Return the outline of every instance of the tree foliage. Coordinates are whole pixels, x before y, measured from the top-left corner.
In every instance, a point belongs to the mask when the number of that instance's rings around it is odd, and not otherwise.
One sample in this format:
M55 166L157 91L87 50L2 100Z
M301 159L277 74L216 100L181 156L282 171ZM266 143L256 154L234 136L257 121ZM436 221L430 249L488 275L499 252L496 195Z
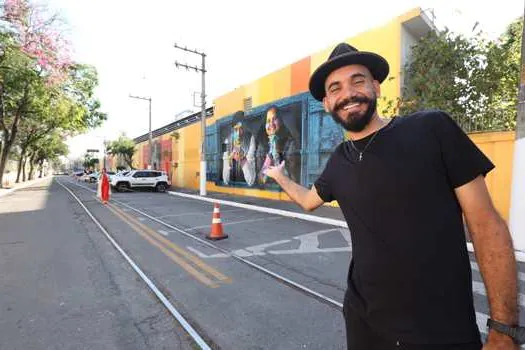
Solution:
M43 7L35 5L26 0L0 0L0 180L3 174L8 155L13 147L17 148L19 159L19 171L30 157L30 162L39 160L34 149L38 148L41 156L43 150L49 152L46 159L51 159L63 150L63 146L52 148L39 148L40 141L47 140L50 132L62 139L98 126L106 119L106 115L100 111L100 102L94 97L94 90L98 83L97 71L91 66L72 62L69 57L68 44L61 34L58 16L49 14Z
M133 169L133 156L135 152L135 145L134 141L128 138L124 135L120 135L118 139L110 142L107 148L108 153L117 156L122 156L129 168Z
M386 110L405 114L424 109L440 109L446 111L467 131L490 130L512 130L516 125L516 109L520 62L522 19L520 18L511 23L505 32L497 40L491 41L486 39L482 31L475 31L477 26L473 28L472 36L468 37L454 33L446 29L441 31L430 32L412 47L410 62L403 69L403 82L402 97L395 101L386 101Z

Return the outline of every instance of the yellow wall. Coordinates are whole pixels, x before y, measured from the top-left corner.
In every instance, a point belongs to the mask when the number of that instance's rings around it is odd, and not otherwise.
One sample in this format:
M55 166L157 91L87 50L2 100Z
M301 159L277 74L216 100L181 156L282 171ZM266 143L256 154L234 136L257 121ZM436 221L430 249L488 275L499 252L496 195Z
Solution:
M245 94L245 87L241 87L236 89L228 94L222 96L218 98L214 101L215 105L214 110L214 116L224 116L232 114L238 111L243 110L243 101Z
M200 128L200 123L197 123L179 130L181 137L179 141L179 166L177 169L177 173L181 178L178 187L193 188L198 188L199 184L199 178L198 174L200 169L200 141L201 137Z
M504 219L508 221L509 215L511 188L512 172L512 168L514 149L515 132L493 132L489 133L477 133L469 135L472 140L495 165L495 169L488 174L486 178L486 183L495 206Z

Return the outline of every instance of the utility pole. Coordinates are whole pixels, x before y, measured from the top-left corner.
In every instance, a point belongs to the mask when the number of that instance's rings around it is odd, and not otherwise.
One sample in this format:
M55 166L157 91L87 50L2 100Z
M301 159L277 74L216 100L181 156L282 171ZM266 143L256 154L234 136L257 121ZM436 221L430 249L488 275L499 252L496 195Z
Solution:
M206 196L206 131L206 106L205 97L206 99L205 90L205 75L206 71L205 66L205 59L206 55L205 53L179 46L174 43L174 47L183 51L193 53L201 56L202 62L200 68L196 66L190 66L186 64L180 63L176 61L175 64L176 67L182 67L188 70L192 69L196 72L201 72L202 77L201 86L201 145L200 168L200 196Z
M150 168L152 168L153 158L152 137L152 125L151 110L152 98L148 97L132 96L130 93L129 97L131 98L148 101L149 103L149 164L148 164Z
M518 101L516 131L516 140L514 146L513 170L511 199L510 218L510 227L516 249L525 251L525 159L525 24L523 27L521 47L521 69ZM525 23L525 11L524 11L523 19Z

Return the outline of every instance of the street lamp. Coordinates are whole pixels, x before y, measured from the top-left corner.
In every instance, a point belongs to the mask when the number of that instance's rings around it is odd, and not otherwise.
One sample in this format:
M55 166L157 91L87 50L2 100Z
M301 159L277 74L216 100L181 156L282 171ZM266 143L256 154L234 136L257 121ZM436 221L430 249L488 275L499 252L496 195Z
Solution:
M152 137L152 129L151 112L151 108L152 98L150 97L146 97L134 96L130 94L129 97L131 98L148 101L149 103L149 163L151 164L147 165L151 168L153 168L151 166L153 162L153 158Z
M96 138L102 140L103 152L103 164L101 168L106 168L107 171L107 151L109 142L106 138L106 136L98 136L92 135L89 137ZM88 153L93 152L97 153L100 151L97 149L88 149L87 151Z

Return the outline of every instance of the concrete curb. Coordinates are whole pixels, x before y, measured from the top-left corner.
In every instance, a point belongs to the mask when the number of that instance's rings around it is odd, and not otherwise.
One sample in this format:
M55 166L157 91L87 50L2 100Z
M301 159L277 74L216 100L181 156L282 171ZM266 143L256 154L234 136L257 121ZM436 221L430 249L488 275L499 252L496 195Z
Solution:
M204 197L172 191L167 191L168 194L182 197L195 199L212 203L217 203L225 205L247 209L261 212L279 215L287 217L295 218L313 222L316 222L340 227L347 228L347 225L345 221L327 218L311 215L299 213L278 209L262 207L254 205L247 204L234 202L232 201L222 200Z
M284 210L269 208L223 200L216 199L172 191L167 191L168 194L181 197L194 199L213 203L217 203L266 213L280 215L287 217L300 219L308 221L331 225L346 228L348 227L345 221L320 217L318 216L292 212ZM525 262L525 252L519 251L515 251L516 260L520 262ZM474 248L472 243L467 243L467 250L470 252L474 252Z

